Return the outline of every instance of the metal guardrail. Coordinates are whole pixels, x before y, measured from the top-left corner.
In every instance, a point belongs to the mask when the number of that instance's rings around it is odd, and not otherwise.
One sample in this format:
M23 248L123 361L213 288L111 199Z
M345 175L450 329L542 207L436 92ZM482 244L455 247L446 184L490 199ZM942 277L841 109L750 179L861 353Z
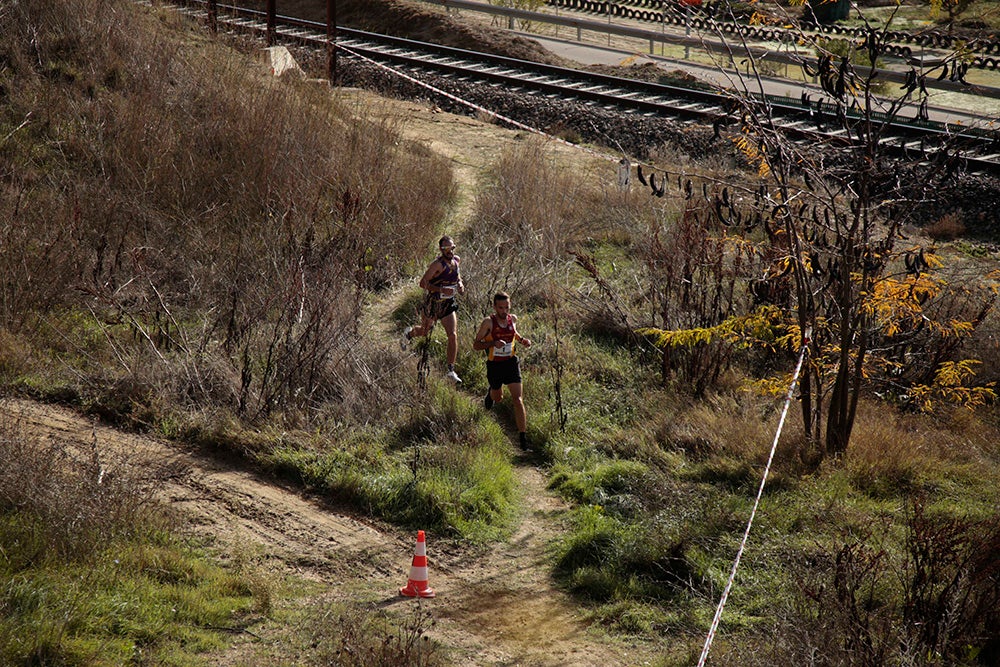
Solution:
M814 58L813 54L791 54L759 47L746 48L742 45L704 38L673 34L666 32L569 16L551 14L489 4L472 0L420 0L426 3L451 9L477 12L509 18L509 24L516 20L544 23L577 29L577 41L582 41L582 32L586 31L638 39L649 42L649 53L654 54L656 44L668 44L696 48L707 53L723 55L729 60L733 69L739 69L734 59L752 56L756 59L787 65L801 66L804 61ZM925 86L929 88L1000 99L1000 88L965 84L943 80L927 80ZM885 69L877 69L878 79L901 84L906 82L906 74ZM863 77L867 77L872 68L856 65L855 70Z
M675 8L685 0L544 0L546 5L566 8L588 13L606 14L653 23L679 23L681 18ZM951 50L960 46L969 53L985 55L1000 54L1000 42L990 37L977 37L969 38L933 29L922 29L918 31L879 30L879 35L883 34L895 49L890 49L889 54L908 58L913 52L913 47ZM801 24L803 32L823 35L827 37L851 37L862 41L869 31L867 27L819 23L803 19ZM743 29L749 30L754 37L758 36L768 41L779 41L798 38L796 32L784 28L764 25L742 25ZM699 13L710 19L728 10L728 0L694 0L699 7ZM992 63L974 57L971 62L972 67L990 67L997 70L996 60ZM723 25L734 26L732 22L726 21Z

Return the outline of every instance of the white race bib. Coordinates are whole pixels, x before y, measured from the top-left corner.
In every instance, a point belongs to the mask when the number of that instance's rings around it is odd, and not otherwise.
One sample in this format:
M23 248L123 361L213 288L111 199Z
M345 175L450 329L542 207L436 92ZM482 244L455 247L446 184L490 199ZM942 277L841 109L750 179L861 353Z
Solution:
M501 347L493 347L493 358L503 358L512 356L513 348L513 341L507 342Z
M457 292L458 284L453 284L451 285L444 285L440 286L440 290L438 294L438 298L442 299L453 298Z

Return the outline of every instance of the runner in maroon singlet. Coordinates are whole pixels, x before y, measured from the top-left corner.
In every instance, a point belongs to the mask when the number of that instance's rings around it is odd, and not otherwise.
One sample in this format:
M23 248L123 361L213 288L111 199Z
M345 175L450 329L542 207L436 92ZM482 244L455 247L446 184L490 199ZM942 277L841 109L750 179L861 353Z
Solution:
M484 399L484 405L488 409L503 399L503 385L507 386L513 402L515 421L519 434L519 443L523 448L527 448L526 429L526 415L523 402L522 381L518 358L515 351L518 344L528 347L532 344L530 340L520 335L516 330L517 317L510 313L510 296L504 292L498 292L493 299L494 313L484 319L480 326L473 343L474 350L487 350L487 377L489 384L489 389Z
M464 294L464 286L460 274L460 258L454 254L455 242L448 236L443 236L439 242L440 255L428 268L418 283L427 293L421 307L422 323L418 326L413 326L405 328L400 346L405 350L413 337L428 335L437 321L441 322L447 336L447 354L448 372L446 377L457 384L462 382L455 370L458 349L457 330L457 294Z

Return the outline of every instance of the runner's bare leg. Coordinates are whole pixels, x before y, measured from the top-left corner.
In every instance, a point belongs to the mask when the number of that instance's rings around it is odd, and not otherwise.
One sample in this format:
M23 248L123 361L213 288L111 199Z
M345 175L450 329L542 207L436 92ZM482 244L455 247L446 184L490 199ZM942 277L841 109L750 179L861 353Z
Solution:
M458 347L457 336L457 313L452 312L440 320L447 336L447 362L450 366L456 363Z
M515 421L518 431L522 433L526 431L526 414L523 402L522 387L522 383L513 383L508 386L512 399L513 403Z

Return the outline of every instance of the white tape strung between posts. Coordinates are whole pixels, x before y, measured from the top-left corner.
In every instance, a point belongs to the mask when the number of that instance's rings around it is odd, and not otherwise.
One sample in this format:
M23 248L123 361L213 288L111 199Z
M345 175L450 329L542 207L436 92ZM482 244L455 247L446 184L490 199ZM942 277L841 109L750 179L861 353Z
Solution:
M605 159L617 162L619 158L581 146L549 134L510 118L504 116L482 106L456 96L404 73L387 66L339 44L335 47L400 77L468 107L482 112L511 125L596 156Z
M760 503L763 491L793 395L796 387L807 350L810 336L808 330L803 340L802 346L792 381L787 393L779 422L761 481L746 528L726 585L721 597L698 662L698 667L704 667L705 663L717 630L724 607L733 584L740 561L746 545L755 515Z

